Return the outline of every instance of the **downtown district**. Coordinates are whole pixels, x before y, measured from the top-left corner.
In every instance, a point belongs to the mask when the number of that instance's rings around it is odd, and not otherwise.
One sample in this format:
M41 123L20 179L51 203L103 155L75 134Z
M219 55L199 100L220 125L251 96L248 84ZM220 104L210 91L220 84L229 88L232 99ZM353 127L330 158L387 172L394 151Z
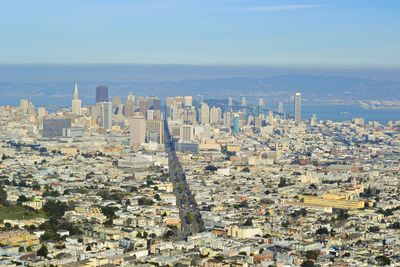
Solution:
M301 118L301 93L295 93L292 100L295 112L292 116L286 115L281 101L276 111L266 110L263 99L258 99L253 106L245 97L237 101L228 96L220 106L210 106L202 95L166 97L165 102L154 96L146 97L129 94L124 100L117 95L109 99L107 86L96 87L96 105L82 105L77 84L73 92L71 107L50 111L44 107L35 107L31 101L22 98L19 106L0 106L0 266L189 266L219 267L228 266L349 266L400 265L400 201L399 197L400 121L382 125L377 122L366 122L361 118L340 122L320 121L314 116L308 120Z

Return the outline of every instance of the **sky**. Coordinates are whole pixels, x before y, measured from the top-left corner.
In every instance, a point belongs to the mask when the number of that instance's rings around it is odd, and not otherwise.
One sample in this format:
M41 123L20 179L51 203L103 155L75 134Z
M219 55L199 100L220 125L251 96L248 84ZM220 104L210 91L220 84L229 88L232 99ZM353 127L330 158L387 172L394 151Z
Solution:
M264 0L110 0L0 0L0 64L39 63L112 63L157 64L223 65L247 66L328 66L356 68L381 67L400 67L400 0L299 0L295 1L279 0L274 1Z

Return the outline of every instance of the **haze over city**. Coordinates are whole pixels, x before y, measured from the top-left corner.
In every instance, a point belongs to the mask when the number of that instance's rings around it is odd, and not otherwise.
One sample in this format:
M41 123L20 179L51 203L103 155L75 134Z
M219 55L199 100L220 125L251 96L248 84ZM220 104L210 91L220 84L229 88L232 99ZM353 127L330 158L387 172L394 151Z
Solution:
M295 1L289 0L69 0L56 1L2 0L0 8L0 266L99 266L258 267L400 266L400 34L400 1L322 0Z

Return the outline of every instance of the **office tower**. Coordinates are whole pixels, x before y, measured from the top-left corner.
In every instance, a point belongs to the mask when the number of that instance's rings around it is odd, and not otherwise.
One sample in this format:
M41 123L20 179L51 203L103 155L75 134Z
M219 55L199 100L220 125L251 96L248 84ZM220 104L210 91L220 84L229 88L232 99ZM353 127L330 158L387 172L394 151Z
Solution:
M45 107L39 107L37 111L37 114L39 119L43 118L46 114L46 112Z
M191 96L184 96L183 101L184 107L191 107L193 104L193 97Z
M199 110L204 101L204 97L201 95L197 95L195 101L195 106L197 110Z
M164 133L163 122L162 120L158 120L154 119L156 120L146 120L146 129L145 133L146 135L146 139L145 137L146 142L155 142L161 144L164 142Z
M270 126L273 126L274 119L273 116L273 112L271 111L268 112L267 121Z
M42 136L47 138L58 137L62 137L64 127L65 128L71 128L71 119L66 119L50 118L48 119L44 119L43 122L43 129Z
M30 115L35 115L35 108L32 102L30 101L29 100L28 105L27 114Z
M224 112L223 117L223 122L224 126L231 127L231 112Z
M197 95L195 100L196 116L197 121L200 122L200 116L201 110L200 110L202 105L204 101L204 97L201 95Z
M149 109L150 105L149 101L146 99L143 99L139 100L139 111L143 114L145 115L147 110Z
M75 86L74 93L72 101L72 113L79 116L80 114L81 116L81 100L79 98L78 87L76 82Z
M100 103L101 107L101 125L104 129L109 130L111 130L112 126L112 103L110 102L102 102Z
M201 106L200 111L200 123L203 124L208 124L210 123L209 106L205 103L204 102Z
M282 115L284 114L284 106L282 101L279 101L278 104L277 112Z
M312 114L312 116L310 120L310 124L311 126L315 126L317 123L317 115L316 114Z
M264 105L264 99L263 98L259 98L258 101L258 106L263 107Z
M124 108L124 113L125 117L129 117L133 115L134 111L134 108L135 98L132 93L131 91L130 93L127 97Z
M233 105L233 98L232 97L228 97L228 104L229 110L231 110Z
M221 109L218 107L212 107L210 110L210 124L216 125L214 124L219 124L221 120Z
M180 130L180 141L193 141L193 126L191 125L181 125Z
M145 143L146 135L146 121L143 115L139 112L135 112L131 118L130 119L130 145L133 146L139 146L143 143Z
M298 123L301 121L301 93L297 92L294 97L294 102L295 118L295 122Z
M161 110L161 101L158 97L152 96L150 96L143 100L145 100L145 102L140 101L139 104L140 110L142 108L146 108L145 111L149 109L154 110ZM141 105L140 107L140 103L142 103L143 107ZM143 103L148 102L145 104Z
M236 134L239 132L240 125L239 124L239 116L240 115L236 114L235 113L234 118L233 133Z
M20 99L20 108L22 115L26 115L28 114L28 110L29 100L25 99Z
M96 103L104 102L108 102L108 87L101 85L100 85L96 87Z

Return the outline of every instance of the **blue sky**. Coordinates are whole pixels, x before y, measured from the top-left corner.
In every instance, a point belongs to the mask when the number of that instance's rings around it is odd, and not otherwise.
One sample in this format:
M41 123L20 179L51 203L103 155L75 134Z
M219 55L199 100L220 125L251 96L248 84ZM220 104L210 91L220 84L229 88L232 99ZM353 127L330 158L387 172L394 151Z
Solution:
M319 1L311 0L286 1L252 0L57 0L0 0L0 63L131 63L178 64L298 66L388 67L400 67L400 1L344 0Z

